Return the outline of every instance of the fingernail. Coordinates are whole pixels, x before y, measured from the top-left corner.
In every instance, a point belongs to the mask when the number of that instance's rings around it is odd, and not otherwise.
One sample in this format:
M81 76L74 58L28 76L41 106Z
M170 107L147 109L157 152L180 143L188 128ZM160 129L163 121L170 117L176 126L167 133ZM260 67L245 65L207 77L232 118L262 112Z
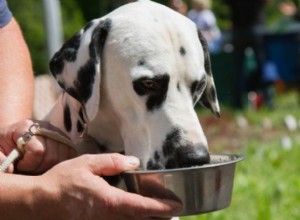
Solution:
M127 158L128 162L131 166L135 166L133 167L139 166L140 162L139 159L133 156L128 156Z

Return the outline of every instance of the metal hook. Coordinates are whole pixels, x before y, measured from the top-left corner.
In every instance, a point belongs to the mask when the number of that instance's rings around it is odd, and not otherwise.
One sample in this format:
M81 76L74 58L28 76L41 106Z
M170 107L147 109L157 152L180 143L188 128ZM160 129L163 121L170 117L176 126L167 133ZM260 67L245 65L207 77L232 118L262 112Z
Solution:
M27 132L26 132L18 138L16 144L17 144L17 148L23 155L25 151L24 149L24 146L30 141L32 136L36 134L37 130L40 128L39 124L35 123L33 124L29 127L29 128Z
M31 136L35 135L38 130L40 129L40 125L37 123L32 124L29 128L28 131L29 133L30 131Z

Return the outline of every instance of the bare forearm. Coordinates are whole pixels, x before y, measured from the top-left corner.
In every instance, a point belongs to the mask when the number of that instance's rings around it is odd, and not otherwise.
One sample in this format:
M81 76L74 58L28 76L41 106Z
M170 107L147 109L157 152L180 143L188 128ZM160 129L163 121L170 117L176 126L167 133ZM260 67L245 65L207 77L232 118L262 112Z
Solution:
M61 209L59 198L57 192L53 189L57 187L52 185L47 181L42 181L42 176L28 176L12 174L6 174L0 173L0 207L1 219L10 220L33 220L31 219L40 220L53 220L51 219L64 220L59 218L56 213L64 214L64 209Z
M29 216L32 211L32 198L34 190L33 189L34 184L32 181L32 177L28 177L19 175L4 174L0 174L0 207L1 219L12 220L20 219L21 216L23 220L27 219L31 219L25 216Z
M23 38L20 28L14 19L12 19L7 26L0 30L0 43L1 47L0 52L0 98L1 102L0 111L0 123L2 127L23 119L31 117L32 112L33 92L34 87L33 80L33 74L31 60L28 48Z

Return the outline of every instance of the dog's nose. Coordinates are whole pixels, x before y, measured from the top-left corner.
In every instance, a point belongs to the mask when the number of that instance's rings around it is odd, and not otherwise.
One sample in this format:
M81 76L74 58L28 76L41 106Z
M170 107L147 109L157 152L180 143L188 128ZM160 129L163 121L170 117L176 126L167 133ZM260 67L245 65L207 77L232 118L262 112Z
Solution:
M198 147L187 145L189 146L180 147L178 148L176 153L179 167L189 167L193 166L206 164L210 162L210 158L209 153L206 147L202 146Z

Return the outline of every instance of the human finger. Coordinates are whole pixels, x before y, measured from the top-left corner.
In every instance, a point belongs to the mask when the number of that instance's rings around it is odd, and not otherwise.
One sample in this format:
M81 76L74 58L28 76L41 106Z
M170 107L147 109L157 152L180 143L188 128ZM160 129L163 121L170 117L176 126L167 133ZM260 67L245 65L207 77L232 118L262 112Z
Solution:
M49 169L55 165L61 162L75 157L77 154L76 150L66 145L51 139L47 138L45 138L46 153L44 158L39 169L40 172L43 172Z
M133 216L149 217L164 218L169 218L179 213L182 209L182 205L178 202L171 200L145 197L137 194L127 192L117 188L114 188L110 191L109 198L106 199L110 207L117 207L118 212L126 214Z
M17 165L18 170L28 172L34 172L38 170L41 165L41 164L44 159L46 152L46 150L44 146L44 142L40 139L34 136L33 136L29 142L24 146L24 154L22 158L19 161Z
M58 143L52 140L42 136L38 136L38 137L42 143L44 148L45 148L45 153L42 161L37 171L41 173L44 172L49 169L55 165L59 162L59 148Z
M110 154L87 155L82 156L82 158L85 162L86 164L93 174L101 176L111 176L119 174L125 171L133 170L138 168L140 164L140 163L139 159L133 156L127 156L115 153Z
M73 157L77 156L77 153L75 149L62 143L58 142L54 143L57 144L58 148L58 160L59 162L66 161L64 160L75 158Z

